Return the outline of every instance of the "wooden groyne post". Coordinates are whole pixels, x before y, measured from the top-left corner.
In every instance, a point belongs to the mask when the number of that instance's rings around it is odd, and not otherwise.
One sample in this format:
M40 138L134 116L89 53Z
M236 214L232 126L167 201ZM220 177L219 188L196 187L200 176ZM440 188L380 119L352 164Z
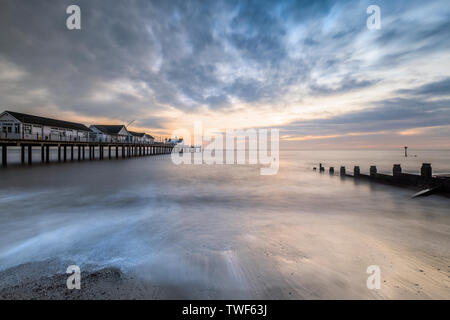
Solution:
M403 173L400 164L394 164L392 170L392 175L378 173L377 167L374 165L370 166L369 175L365 174L361 174L359 166L354 166L353 175L347 175L345 166L340 166L340 177L351 177L357 179L380 183L393 185L401 187L416 188L423 191L419 193L420 196L433 194L434 193L439 193L450 196L450 177L440 176L432 176L432 167L430 163L423 163L420 169L420 175L415 174ZM329 167L330 174L334 173L334 167ZM321 163L320 165L321 171L325 170Z

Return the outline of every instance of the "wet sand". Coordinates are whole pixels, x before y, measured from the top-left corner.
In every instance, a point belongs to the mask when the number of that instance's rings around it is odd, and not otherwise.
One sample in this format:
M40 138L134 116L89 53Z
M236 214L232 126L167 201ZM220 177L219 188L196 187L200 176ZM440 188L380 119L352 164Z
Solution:
M0 273L0 300L100 300L141 299L181 299L186 298L174 288L157 286L144 282L140 281L129 275L125 275L117 268L109 267L94 271L81 272L81 288L68 290L66 282L70 274L59 273L52 275L41 275L42 271L47 274L52 267L62 265L60 261L48 261L28 263L5 270Z

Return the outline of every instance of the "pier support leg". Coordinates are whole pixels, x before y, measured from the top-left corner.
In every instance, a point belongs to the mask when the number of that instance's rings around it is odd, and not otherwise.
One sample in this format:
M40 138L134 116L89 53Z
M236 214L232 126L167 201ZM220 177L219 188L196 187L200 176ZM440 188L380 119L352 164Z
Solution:
M71 145L71 161L74 161L74 145Z
M58 145L58 162L62 161L61 160L61 147L62 146Z
M64 162L68 161L67 160L67 147L65 144L63 148L64 155L63 156Z
M28 165L32 165L32 147L30 144L28 147Z
M45 163L45 149L44 145L41 145L41 162L44 163Z
M120 158L119 157L119 148L120 147L116 146L115 155L116 153L116 159Z
M92 146L88 146L89 150L89 160L92 160Z
M110 160L112 158L111 151L112 149L110 145L108 148L108 156Z
M122 156L122 158L125 158L125 148L123 145L121 148Z
M7 167L7 145L2 145L2 167L5 168Z
M49 163L50 161L50 147L48 144L46 147L46 163Z
M81 145L79 145L78 148L78 161L81 161Z
M85 159L85 146L82 146L82 157L84 161Z
M21 164L24 165L25 161L25 146L23 145L21 145Z

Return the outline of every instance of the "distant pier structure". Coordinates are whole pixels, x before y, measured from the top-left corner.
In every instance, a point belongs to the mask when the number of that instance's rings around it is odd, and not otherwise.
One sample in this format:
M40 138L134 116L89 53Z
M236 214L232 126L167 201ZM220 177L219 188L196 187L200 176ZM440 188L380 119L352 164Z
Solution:
M402 187L417 189L419 191L412 197L425 196L433 194L441 194L450 197L450 176L443 175L437 176L433 176L432 171L432 167L430 163L423 163L420 169L420 175L414 174L404 173L400 164L394 164L392 168L392 175L378 173L377 167L374 165L370 166L369 174L362 174L359 166L354 166L353 174L347 174L345 166L340 166L340 176L343 178L348 177L350 178L391 185ZM334 167L329 167L329 171L334 175ZM325 170L324 165L320 164L321 170Z
M20 159L22 164L32 165L33 147L40 147L41 163L50 163L50 148L57 150L57 162L62 162L78 160L95 160L97 152L99 161L104 159L106 149L108 158L125 158L155 155L169 154L177 147L174 143L160 142L155 142L153 137L148 134L128 131L124 125L94 125L89 128L82 124L8 111L0 113L0 146L2 153L1 165L4 169L8 164L8 147L20 147Z
M408 157L407 151L408 147L406 146L404 146L405 157Z

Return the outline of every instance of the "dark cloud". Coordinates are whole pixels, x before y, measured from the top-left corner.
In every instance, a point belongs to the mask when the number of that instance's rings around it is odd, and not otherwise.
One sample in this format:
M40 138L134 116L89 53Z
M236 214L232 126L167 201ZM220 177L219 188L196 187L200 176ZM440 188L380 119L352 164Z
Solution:
M362 132L378 132L394 130L402 130L412 128L439 126L445 126L450 124L450 99L429 101L420 99L412 99L397 98L374 102L370 108L363 110L350 112L342 115L329 117L330 118L305 121L298 121L282 129L283 134L300 135L323 135L344 134Z
M0 103L21 111L40 113L41 108L50 107L91 117L106 116L126 121L139 118L139 126L164 127L164 118L141 119L143 113L156 114L168 106L191 113L207 105L211 110L232 108L232 101L243 101L255 109L262 105L289 105L289 95L301 86L312 96L333 95L369 88L385 80L379 74L424 55L449 51L449 29L448 10L435 20L424 17L420 21L404 17L403 13L426 7L424 1L380 1L383 19L382 30L369 34L371 40L355 48L357 42L368 35L365 10L372 1L183 1L179 0L159 1L134 0L126 1L50 0L37 1L21 0L1 0L0 5L0 67L18 69L22 75L12 79L0 79ZM370 102L366 111L325 120L296 123L289 128L326 132L356 130L372 130L449 122L443 112L448 112L447 101L428 101L425 97L448 95L450 80L446 79L417 88L406 87L397 93L418 96L420 100L407 97ZM79 4L82 11L82 31L70 31L65 28L66 7L71 4ZM373 47L377 54L376 61L368 65L354 51L367 49L365 45ZM335 79L332 85L323 85L321 80L328 77ZM376 80L370 73L374 70L378 71Z
M398 93L403 94L436 97L450 95L450 77L442 80L425 84L419 87L411 89L404 89L398 90Z

